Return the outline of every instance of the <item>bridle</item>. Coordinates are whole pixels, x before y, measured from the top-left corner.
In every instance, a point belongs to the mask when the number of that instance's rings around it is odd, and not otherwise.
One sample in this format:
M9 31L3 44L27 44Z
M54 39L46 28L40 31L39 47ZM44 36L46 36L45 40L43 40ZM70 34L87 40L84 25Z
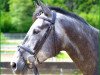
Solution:
M50 19L39 16L36 17L39 18L40 18L46 21L50 22L50 24L48 28L47 28L45 33L42 38L38 40L33 50L36 51L34 53L27 47L24 45L20 45L18 46L19 50L18 50L20 53L23 60L26 66L27 64L24 58L20 49L20 48L32 55L33 55L36 60L38 58L36 56L43 45L48 37L51 31L53 30L53 39L55 47L55 55L56 53L56 43L55 30L55 26L54 26L56 18L56 12L52 11L52 20L50 20ZM38 75L38 70L35 71L37 71L35 75ZM39 61L38 60L38 62L39 62ZM33 63L33 65L34 65L34 64ZM36 66L35 65L35 67L36 67Z

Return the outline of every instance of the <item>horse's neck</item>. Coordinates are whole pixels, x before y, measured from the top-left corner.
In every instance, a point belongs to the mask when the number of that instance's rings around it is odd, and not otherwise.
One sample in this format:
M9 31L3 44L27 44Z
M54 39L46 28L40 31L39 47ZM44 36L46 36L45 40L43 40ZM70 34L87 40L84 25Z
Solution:
M66 50L69 55L76 64L84 74L93 75L93 73L95 69L95 67L97 63L97 51L98 47L97 49L98 41L97 43L98 39L98 32L93 29L87 25L86 25L83 23L79 22L79 21L74 19L70 17L66 17L65 19L63 15L63 18L59 20L60 24L61 23L63 31L66 35L64 39L64 42L66 46L65 47ZM96 37L93 37L94 36ZM94 42L95 41L97 42Z
M68 39L67 43L68 41L67 46L68 44L71 45L76 48L76 51L79 52L78 50L80 50L80 52L83 51L87 49L87 53L89 49L94 55L97 51L98 49L98 40L99 30L98 30L95 28L89 25L87 25L83 23L82 22L77 20L77 19L72 18L68 16L69 17L64 18L66 19L61 19L60 23L62 24L62 28L65 29L62 31L64 31L66 35L65 39L66 38L67 41ZM82 49L84 50L81 50Z

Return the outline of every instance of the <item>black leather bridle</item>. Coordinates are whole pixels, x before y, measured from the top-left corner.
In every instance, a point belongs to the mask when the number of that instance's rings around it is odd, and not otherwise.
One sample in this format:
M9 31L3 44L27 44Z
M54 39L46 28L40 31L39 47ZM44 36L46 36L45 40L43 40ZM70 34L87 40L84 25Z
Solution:
M50 20L50 19L39 16L36 17L39 18L40 18L45 20L49 22L50 22L50 24L42 38L38 40L33 50L36 51L34 53L27 47L23 45L19 45L18 48L19 46L19 50L18 51L20 52L21 56L24 61L25 64L27 65L27 64L24 58L20 49L20 48L34 56L35 60L37 57L36 56L39 51L45 42L49 35L52 30L53 30L53 35L54 39L53 37L54 45L56 45L55 30L55 26L54 26L56 18L56 12L52 11L53 16L52 14L52 20ZM37 72L34 74L36 75L40 74L38 72L38 70L36 70ZM55 47L55 55L56 53L56 46ZM39 61L38 60L38 62L39 62ZM34 64L33 63L33 65L34 65ZM36 66L35 65L35 67L36 67Z

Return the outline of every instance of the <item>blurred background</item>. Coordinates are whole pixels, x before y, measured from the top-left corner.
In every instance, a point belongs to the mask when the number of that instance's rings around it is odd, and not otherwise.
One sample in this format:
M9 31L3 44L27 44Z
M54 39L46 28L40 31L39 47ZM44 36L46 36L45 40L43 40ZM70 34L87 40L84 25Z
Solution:
M33 22L32 17L32 16L34 13L35 8L34 4L34 0L0 0L0 34L1 40L0 40L1 45L0 49L1 53L1 62L10 62L12 57L12 56L17 49L17 45L21 44L22 41ZM41 0L47 5L52 6L56 6L61 7L61 8L66 10L67 11L72 12L79 15L80 16L85 19L88 23L96 28L100 29L99 20L99 0ZM72 62L72 61L69 56L68 56L66 52L62 51L60 54L55 57L52 58L47 60L46 62ZM56 75L81 75L81 73L78 69L70 70L67 69L67 71L63 71L63 67L59 69L59 73ZM6 73L5 70L3 73L7 74ZM61 73L63 72L67 72L67 74L65 73ZM51 75L54 73L52 71L52 73ZM0 65L2 65L1 63Z

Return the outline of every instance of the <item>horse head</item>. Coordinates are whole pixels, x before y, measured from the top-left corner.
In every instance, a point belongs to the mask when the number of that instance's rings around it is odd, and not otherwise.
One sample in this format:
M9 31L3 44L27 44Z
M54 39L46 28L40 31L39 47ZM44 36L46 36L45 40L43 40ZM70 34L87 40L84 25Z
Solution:
M21 73L22 74L29 68L33 68L34 66L37 71L36 66L37 64L41 63L47 59L48 58L55 56L59 51L57 51L56 53L55 48L58 49L59 47L59 50L61 46L60 46L60 42L58 41L59 42L55 41L57 40L57 37L55 37L56 33L55 32L56 16L57 16L55 11L52 11L40 1L38 0L38 3L36 4L38 8L36 9L36 13L34 13L34 18L36 19L35 21L30 28L21 46L20 44L18 47L18 51L15 54L11 63L11 66L14 72L17 74ZM59 44L58 48L57 46L56 48L55 43L57 43ZM42 11L40 11L38 13L38 9ZM35 74L37 75L37 73Z
M37 0L36 3L35 2L37 8L33 16L33 18L35 21L30 28L23 41L22 45L19 45L18 48L17 52L15 54L11 63L11 66L13 70L16 74L20 74L18 73L24 74L27 70L29 68L33 68L34 70L35 75L38 75L38 71L36 66L41 63L45 61L45 60L58 54L61 50L65 50L78 67L83 73L85 75L94 75L95 72L97 72L98 56L98 49L99 51L98 40L99 30L89 25L84 19L80 17L75 14L62 10L59 8L55 8L51 7L51 8L43 4L41 1Z

